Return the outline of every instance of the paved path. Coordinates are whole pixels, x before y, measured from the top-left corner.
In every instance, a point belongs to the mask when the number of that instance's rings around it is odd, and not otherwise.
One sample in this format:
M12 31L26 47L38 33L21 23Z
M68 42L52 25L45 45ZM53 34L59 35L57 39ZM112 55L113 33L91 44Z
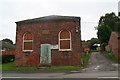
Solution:
M114 63L107 59L102 55L98 52L93 52L91 55L89 62L89 63L86 69L83 70L87 71L118 71L118 64Z

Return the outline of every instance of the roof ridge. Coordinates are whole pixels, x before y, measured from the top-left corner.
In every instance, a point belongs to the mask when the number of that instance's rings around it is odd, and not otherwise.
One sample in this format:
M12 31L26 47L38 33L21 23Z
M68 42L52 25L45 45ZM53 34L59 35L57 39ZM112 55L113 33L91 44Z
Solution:
M68 16L56 15L47 15L49 16L37 17L39 18L28 19L20 21L15 22L15 23L24 22L29 22L36 21L40 21L53 20L58 20L63 19L68 20L72 19L70 20L74 19L79 18L81 17L72 16Z

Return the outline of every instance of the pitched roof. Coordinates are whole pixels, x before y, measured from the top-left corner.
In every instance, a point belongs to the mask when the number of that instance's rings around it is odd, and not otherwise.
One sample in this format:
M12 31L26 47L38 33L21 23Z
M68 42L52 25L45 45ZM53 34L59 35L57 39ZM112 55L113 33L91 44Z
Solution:
M0 41L0 47L1 45L2 49L4 48L8 48L15 49L15 45L9 43L4 41Z
M80 17L70 16L65 16L53 15L49 15L51 16L46 16L37 18L24 20L16 22L16 23L27 22L32 22L43 21L56 20L76 20L80 19Z

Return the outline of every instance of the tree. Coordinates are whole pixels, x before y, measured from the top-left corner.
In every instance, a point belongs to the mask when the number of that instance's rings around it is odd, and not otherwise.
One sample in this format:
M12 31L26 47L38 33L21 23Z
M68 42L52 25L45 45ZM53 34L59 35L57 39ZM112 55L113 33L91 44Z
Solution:
M99 39L101 44L103 43L107 44L109 40L109 38L111 34L112 31L111 28L105 25L100 25L102 26L99 26L98 30L97 35Z
M100 41L100 43L102 47L101 47L103 51L105 51L105 47L107 44L109 40L110 34L111 36L111 31L113 30L109 29L111 28L105 25L103 25L99 27L97 34Z
M7 42L11 44L13 44L13 41L7 38L5 39L4 39L1 41Z
M99 39L95 38L91 38L91 40L86 41L89 43L90 47L91 48L92 48L94 44L100 44Z
M97 30L98 30L97 33L98 38L100 41L101 46L102 44L103 50L105 50L105 46L107 45L112 31L114 31L118 32L119 25L120 23L119 24L120 21L118 17L119 16L114 15L116 14L112 12L113 13L108 13L104 15L106 16L101 16L99 22Z
M120 17L119 19L116 23L116 30L114 31L119 32L120 32Z
M114 15L116 14L112 12L113 13L108 13L104 15L106 16L101 16L99 21L98 28L103 25L105 25L111 28L113 30L111 31L116 31L117 25L116 27L116 22L120 21L119 20L118 16Z

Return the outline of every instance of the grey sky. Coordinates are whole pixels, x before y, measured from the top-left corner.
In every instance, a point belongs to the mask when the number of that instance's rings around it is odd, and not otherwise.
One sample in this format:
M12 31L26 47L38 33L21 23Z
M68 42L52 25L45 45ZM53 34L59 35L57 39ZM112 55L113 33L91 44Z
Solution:
M51 15L56 15L73 16L77 16L81 17L81 30L82 40L87 40L92 38L93 37L97 37L96 32L97 32L94 27L98 25L97 24L99 20L100 16L105 15L103 14L108 13L115 12L117 15L118 9L118 1L120 0L0 0L0 40L4 39L5 38L9 38L13 40L15 42L16 29L16 25L15 22L17 21L34 18Z

